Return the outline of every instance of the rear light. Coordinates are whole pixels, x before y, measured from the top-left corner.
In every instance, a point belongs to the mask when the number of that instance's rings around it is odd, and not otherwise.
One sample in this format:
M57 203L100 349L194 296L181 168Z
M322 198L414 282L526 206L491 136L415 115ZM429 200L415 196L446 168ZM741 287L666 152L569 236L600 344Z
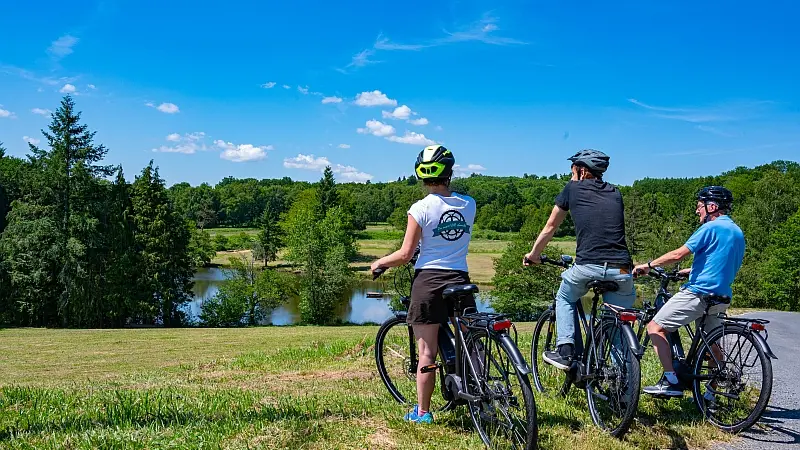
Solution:
M637 317L636 313L630 312L620 312L619 315L620 320L627 322L631 322L631 323L636 321L638 317Z
M765 326L763 324L757 323L751 323L750 326L751 329L757 331L763 331L765 330Z
M512 324L510 320L506 319L506 320L494 322L492 325L493 330L498 332L504 330L506 330L510 328Z

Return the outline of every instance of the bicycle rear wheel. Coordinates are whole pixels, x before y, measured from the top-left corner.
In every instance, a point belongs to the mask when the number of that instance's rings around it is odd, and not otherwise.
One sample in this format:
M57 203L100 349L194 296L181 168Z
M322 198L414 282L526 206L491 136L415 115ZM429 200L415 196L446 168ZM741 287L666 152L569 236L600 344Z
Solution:
M773 377L771 360L759 345L751 332L742 326L734 325L726 325L713 332L701 347L695 362L694 373L697 377L693 382L693 393L695 404L701 413L714 425L727 432L736 433L748 429L758 421L766 408L772 391ZM716 351L721 368L711 355ZM704 396L708 393L714 400L707 400Z
M384 322L377 333L375 347L375 355L378 372L389 392L396 401L402 404L412 405L416 403L417 395L416 384L418 360L417 343L411 326L401 317L395 317ZM430 410L435 412L448 410L453 407L453 402L434 392L432 397ZM440 368L439 373L440 386L443 386L444 372ZM441 355L437 355L437 362L442 364Z
M556 341L557 339L555 313L553 310L549 309L540 316L536 324L533 335L530 360L532 372L533 383L537 391L550 395L565 395L571 385L566 382L566 376L565 372L547 363L543 359L543 353L546 351L555 351L557 348Z
M480 400L468 403L471 418L481 438L489 449L522 449L527 450L537 448L538 430L535 401L528 375L518 371L499 339L489 336L485 330L473 330L468 334L464 347L463 365L464 383L469 386L469 394L476 395L484 394ZM475 372L470 369L471 361Z
M616 437L621 437L627 432L634 419L639 402L641 377L640 362L623 333L622 327L629 327L628 323L619 323L615 320L603 319L595 333L594 339L587 347L588 355L587 366L592 376L585 384L590 415L594 423Z

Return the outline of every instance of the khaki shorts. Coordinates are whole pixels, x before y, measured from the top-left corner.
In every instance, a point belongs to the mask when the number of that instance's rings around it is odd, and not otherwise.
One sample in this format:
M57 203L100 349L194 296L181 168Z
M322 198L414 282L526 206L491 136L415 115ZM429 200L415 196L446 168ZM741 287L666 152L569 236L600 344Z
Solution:
M679 292L672 296L652 319L668 332L673 332L677 330L681 327L695 321L698 327L706 307L706 303L702 300L702 295L695 293L687 289L681 289ZM707 333L716 328L722 325L721 319L717 317L718 313L726 311L729 306L728 304L721 304L710 307L704 328Z

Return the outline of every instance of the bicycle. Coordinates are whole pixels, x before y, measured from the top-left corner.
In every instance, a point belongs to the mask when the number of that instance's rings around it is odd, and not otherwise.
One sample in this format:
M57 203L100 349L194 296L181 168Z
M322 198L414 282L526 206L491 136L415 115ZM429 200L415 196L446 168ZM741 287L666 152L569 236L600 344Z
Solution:
M706 305L705 312L693 330L690 323L684 326L691 341L688 353L684 352L679 329L667 335L673 357L674 369L683 386L691 386L694 404L702 415L714 425L726 432L737 433L749 428L757 422L765 410L771 395L773 379L771 359L777 359L762 333L768 334L766 327L768 320L751 318L732 318L723 312L716 315L722 320L722 326L706 331L705 322L711 307L722 304L730 304L730 296L706 295L702 297ZM643 350L647 348L650 340L649 335L643 331L656 314L672 296L667 289L669 283L687 278L675 271L669 272L660 267L654 267L648 274L661 281L654 303L646 302L636 313L640 323L637 335ZM744 368L760 366L761 388L749 387L747 382L743 382ZM739 400L746 401L754 399L756 404L752 408L736 405ZM749 349L742 359L745 344L749 344ZM756 356L752 363L748 362L751 355ZM745 417L733 417L741 412Z
M438 372L438 382L442 396L435 406L432 398L431 410L442 412L466 403L473 423L487 448L510 448L533 449L537 448L538 430L535 401L529 378L530 370L517 346L517 334L515 325L502 314L482 313L471 307L461 312L460 301L479 292L475 284L449 286L444 292L445 299L453 299L455 306L454 323L455 333L446 322L440 325L438 342L439 350L435 364L420 368L422 373ZM375 343L375 358L380 377L394 399L402 404L411 404L416 397L416 377L418 368L417 343L411 326L405 322L410 301L410 294L401 296L401 307L379 327ZM384 272L380 270L372 273L375 279ZM514 378L519 386L515 391L511 385Z
M546 351L556 351L556 296L554 291L552 304L538 319L534 329L531 356L534 385L539 392L566 396L573 384L586 391L589 410L593 423L615 437L623 437L632 423L639 403L641 373L638 355L641 350L630 323L636 319L635 314L607 304L598 309L600 295L618 290L618 284L610 280L594 280L587 283L589 290L593 292L592 305L588 321L581 301L576 302L576 335L572 365L568 371L562 371L544 362L542 355ZM553 260L541 254L541 261L567 269L572 265L573 257L563 254L559 260ZM583 341L583 334L587 335L586 350Z

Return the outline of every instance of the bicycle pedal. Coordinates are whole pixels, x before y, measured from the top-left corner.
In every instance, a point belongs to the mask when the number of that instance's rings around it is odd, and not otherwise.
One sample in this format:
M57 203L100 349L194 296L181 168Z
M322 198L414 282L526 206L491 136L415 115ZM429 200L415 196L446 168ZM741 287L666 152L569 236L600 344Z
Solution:
M430 365L422 366L420 369L420 373L429 373L434 372L440 368L441 368L441 364L432 364Z

